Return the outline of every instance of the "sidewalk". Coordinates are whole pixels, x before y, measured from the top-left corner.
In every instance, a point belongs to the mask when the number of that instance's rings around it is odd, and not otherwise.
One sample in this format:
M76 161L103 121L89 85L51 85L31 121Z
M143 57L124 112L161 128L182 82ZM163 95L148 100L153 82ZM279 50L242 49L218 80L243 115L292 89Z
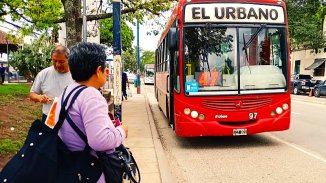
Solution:
M136 160L140 170L141 174L141 183L173 183L169 169L167 165L167 161L163 150L161 142L158 135L150 109L145 91L141 87L141 94L137 94L137 89L133 85L129 85L132 92L132 97L128 97L128 100L124 100L122 104L122 122L128 126L129 131L128 137L124 144L130 148Z

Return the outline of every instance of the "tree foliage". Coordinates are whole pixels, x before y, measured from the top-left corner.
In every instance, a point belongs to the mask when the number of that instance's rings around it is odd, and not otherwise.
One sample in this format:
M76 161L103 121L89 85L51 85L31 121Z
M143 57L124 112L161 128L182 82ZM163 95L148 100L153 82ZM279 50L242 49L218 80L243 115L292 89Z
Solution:
M34 30L32 29L43 30L58 26L57 23L66 23L67 43L68 47L81 40L82 24L82 12L81 14L82 5L80 0L0 0L0 17L4 15L10 15L15 20L25 20L25 24L26 30ZM152 18L159 15L163 12L169 10L174 1L167 0L149 0L145 1L141 0L127 0L122 2L122 10L121 8L122 19L132 22L136 19L140 21L140 23L144 22L145 17L148 18ZM101 1L96 9L88 11L93 13L86 16L88 21L104 19L112 17L112 0L108 0L105 2Z
M124 68L124 71L129 71L135 73L137 72L137 52L136 54L137 47L134 47L134 48L125 52L123 52L122 57L123 64ZM141 49L140 52L141 52L140 61L140 72L143 73L145 64L149 64L154 63L155 57L155 53L152 51L145 51Z
M50 59L51 52L54 47L55 46L49 43L49 38L46 36L41 36L38 40L34 41L31 45L24 45L22 49L16 52L12 53L12 54L9 60L10 65L22 75L29 80L34 80L34 79L39 72L43 69L50 66L51 64L51 57Z
M123 51L122 58L123 70L126 71L128 71L136 73L137 69L136 50L135 52L136 49L134 48L129 50L128 50L124 52Z
M6 33L5 38L6 39L10 40L12 43L17 44L22 44L23 42L23 37L22 37L19 35L12 33Z
M112 42L113 44L113 20L112 18L108 18L100 21L100 42L103 44L105 44L110 47L113 47ZM131 28L123 21L122 23L121 21L121 30L122 48L124 50L128 50L132 49L132 42L134 38L133 32Z
M288 14L289 30L291 46L291 50L302 49L302 48L306 49L308 48L317 49L325 46L325 38L323 32L323 21L326 13L326 9L321 3L321 1L317 0L285 0L287 7Z
M155 59L155 53L152 51L144 51L143 50L142 55L140 58L141 64L140 69L142 73L144 69L144 67L146 64L150 64L154 63Z
M64 16L64 12L62 10L62 2L59 0L1 0L0 5L1 12L0 15L10 15L13 20L16 21L22 20L22 23L24 23L24 31L30 30L42 30L46 29L50 27L57 26L54 22L58 20L59 18Z

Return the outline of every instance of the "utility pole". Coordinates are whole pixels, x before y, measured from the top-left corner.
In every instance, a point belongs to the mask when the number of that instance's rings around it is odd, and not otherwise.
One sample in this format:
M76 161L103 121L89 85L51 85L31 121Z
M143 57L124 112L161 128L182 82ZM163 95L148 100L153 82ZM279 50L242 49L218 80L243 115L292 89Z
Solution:
M139 40L139 23L137 19L137 94L140 94L141 93L140 88L140 55Z
M82 29L83 41L86 42L87 42L87 19L86 8L87 10L86 5L86 0L83 0L83 31Z
M6 42L7 46L6 44L7 48L7 72L8 74L7 75L8 83L10 83L10 73L9 75L10 71L9 68L10 70L9 57L9 43L7 38L6 40ZM2 82L4 82L3 80Z
M121 44L121 0L113 0L113 52L114 73L114 117L119 120L122 121L122 78L121 49L122 51Z

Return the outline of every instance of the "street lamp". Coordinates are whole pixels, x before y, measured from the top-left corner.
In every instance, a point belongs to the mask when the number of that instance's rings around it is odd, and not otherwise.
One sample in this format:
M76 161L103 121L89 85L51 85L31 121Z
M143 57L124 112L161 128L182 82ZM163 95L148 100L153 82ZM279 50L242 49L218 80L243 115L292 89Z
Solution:
M137 94L140 94L141 93L140 88L140 55L139 40L139 22L137 19Z

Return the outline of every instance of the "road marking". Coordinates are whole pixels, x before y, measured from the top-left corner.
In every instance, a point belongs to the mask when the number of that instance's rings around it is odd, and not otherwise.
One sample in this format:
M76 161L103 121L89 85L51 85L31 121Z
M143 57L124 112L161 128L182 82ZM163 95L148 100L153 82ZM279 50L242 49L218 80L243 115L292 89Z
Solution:
M293 112L294 111L291 112L292 114L301 115L301 113Z
M309 152L303 148L300 147L292 143L287 142L271 134L270 133L270 137L271 137L276 140L289 146L302 152L312 157L325 163L326 163L326 159L322 157L319 155L314 154L310 152Z

